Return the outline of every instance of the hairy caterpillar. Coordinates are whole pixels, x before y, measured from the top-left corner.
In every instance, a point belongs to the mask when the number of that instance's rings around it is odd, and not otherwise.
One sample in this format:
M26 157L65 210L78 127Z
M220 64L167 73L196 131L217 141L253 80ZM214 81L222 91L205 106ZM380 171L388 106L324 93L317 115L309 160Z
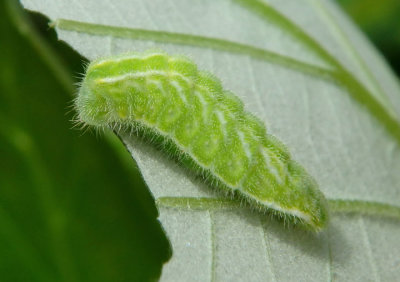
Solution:
M166 151L182 165L199 175L204 176L207 182L220 189L236 193L244 198L254 207L275 212L285 218L289 217L295 222L299 221L316 231L321 230L327 222L328 216L326 201L312 177L298 164L292 160L286 147L274 137L266 133L264 124L250 113L244 111L242 102L231 92L223 89L220 81L209 73L198 70L196 64L187 58L180 56L171 56L162 52L153 53L133 53L94 60L88 67L75 102L80 121L92 126L101 127L107 126L129 128L136 131L141 136L161 145L160 149Z

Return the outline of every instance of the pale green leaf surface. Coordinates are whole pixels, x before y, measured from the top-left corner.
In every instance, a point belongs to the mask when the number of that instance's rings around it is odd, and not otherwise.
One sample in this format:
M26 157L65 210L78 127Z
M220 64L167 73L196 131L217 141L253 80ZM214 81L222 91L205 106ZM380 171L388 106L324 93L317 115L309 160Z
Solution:
M141 51L150 48L160 48L172 54L187 54L203 69L211 71L223 80L224 87L233 91L242 98L247 109L264 120L269 131L287 144L295 159L302 163L317 180L328 199L370 201L400 207L400 127L397 122L400 111L400 89L397 81L380 57L360 33L331 1L306 0L302 1L266 1L271 9L280 13L294 24L271 20L271 12L265 17L246 4L263 3L256 1L205 0L201 1L174 0L162 1L117 1L23 0L24 7L43 13L54 21L59 37L88 59L128 51ZM349 215L334 213L328 230L317 235L296 229L286 229L282 224L265 216L231 204L227 201L215 202L195 199L221 197L149 146L137 141L134 136L123 135L122 139L137 162L145 180L158 204L161 221L172 244L174 257L164 266L161 280L166 281L372 281L394 281L400 274L400 222L395 220L357 214ZM243 52L230 47L229 41L217 46L204 39L178 39L146 33L147 37L103 26L96 29L82 25L78 22L154 31L164 31L222 39L247 45ZM363 98L383 106L377 107L362 104ZM257 55L253 47L272 53ZM343 82L340 78L351 76L353 80ZM60 19L74 20L70 26ZM293 32L298 27L305 33Z

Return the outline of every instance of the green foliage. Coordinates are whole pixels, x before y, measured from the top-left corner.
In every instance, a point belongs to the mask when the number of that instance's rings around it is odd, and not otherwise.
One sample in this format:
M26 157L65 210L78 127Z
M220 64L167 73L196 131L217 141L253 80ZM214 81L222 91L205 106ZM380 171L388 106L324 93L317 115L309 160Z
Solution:
M77 75L82 71L83 59L63 44L55 42L55 33L50 31L50 38L43 38L38 35L22 10L11 1L6 5L1 1L0 14L1 41L0 64L0 271L1 281L142 281L155 279L161 270L161 262L168 258L168 244L155 217L156 212L152 198L146 190L133 162L125 160L130 157L114 137L108 141L72 128L73 113L70 109L72 97L71 92L72 85L66 87L52 63L67 69L63 72ZM63 65L53 56L50 63L42 55L41 50L53 48L62 55L67 63ZM35 15L34 19L41 27L41 31L48 35L47 20ZM47 46L45 40L50 42L53 46ZM114 148L122 152L116 155ZM64 77L67 82L72 78Z
M355 21L366 33L369 37L380 50L397 72L400 75L400 21L399 17L400 13L400 1L396 0L382 0L378 1L372 0L337 0Z

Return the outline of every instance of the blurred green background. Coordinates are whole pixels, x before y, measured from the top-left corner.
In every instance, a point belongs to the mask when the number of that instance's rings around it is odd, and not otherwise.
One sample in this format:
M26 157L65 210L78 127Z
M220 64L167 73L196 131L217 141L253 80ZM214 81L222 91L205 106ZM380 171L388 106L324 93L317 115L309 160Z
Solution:
M84 132L72 128L74 112L71 108L76 83L83 71L84 59L56 38L54 30L48 28L47 19L39 15L25 12L15 0L0 1L0 160L0 281L143 281L156 280L160 273L162 264L170 257L169 244L156 217L157 213L153 200L141 178L134 162L116 137L111 134ZM400 0L373 1L369 0L338 0L384 54L394 69L400 72Z
M336 0L349 15L353 20L366 34L383 55L396 72L399 77L400 73L400 0Z

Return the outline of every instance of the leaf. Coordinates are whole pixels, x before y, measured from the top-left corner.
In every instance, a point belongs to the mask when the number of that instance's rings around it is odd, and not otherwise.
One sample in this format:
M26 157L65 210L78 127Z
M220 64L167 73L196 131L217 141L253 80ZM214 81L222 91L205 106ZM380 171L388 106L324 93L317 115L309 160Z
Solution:
M13 0L0 2L0 34L2 39L0 57L0 268L0 281L144 281L154 279L160 275L162 261L167 259L168 243L155 217L156 213L152 199L141 182L134 164L125 165L123 158L113 152L112 142L101 140L92 134L83 134L78 129L71 130L73 113L69 110L73 93L72 76L77 73L70 71L75 64L82 65L81 58L61 43L54 40L55 32L43 38L35 30L23 9ZM47 20L37 16L32 19L47 31ZM125 149L116 137L111 135L114 143ZM57 56L62 52L63 60Z
M313 281L336 280L340 281L393 280L400 274L399 174L400 162L400 127L398 119L400 111L400 88L398 82L381 58L359 32L332 2L315 0L293 1L226 0L214 1L98 1L72 2L65 0L49 3L39 0L23 0L26 8L44 13L51 19L60 39L66 41L81 54L89 59L110 54L158 48L173 54L187 54L203 69L211 71L221 78L225 88L232 90L244 101L246 109L256 114L266 122L268 130L287 144L296 160L303 164L319 183L321 189L331 202L332 217L329 229L317 236L298 229L290 229L265 215L238 206L193 178L148 145L140 143L134 136L122 135L122 139L136 161L158 205L161 221L172 244L173 256L163 269L161 281L270 281Z

